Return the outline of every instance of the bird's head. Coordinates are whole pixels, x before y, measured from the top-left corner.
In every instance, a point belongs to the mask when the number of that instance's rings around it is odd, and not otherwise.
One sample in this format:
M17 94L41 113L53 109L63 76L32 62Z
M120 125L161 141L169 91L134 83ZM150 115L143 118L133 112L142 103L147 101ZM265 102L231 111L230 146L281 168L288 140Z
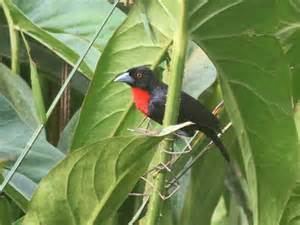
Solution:
M134 88L138 88L150 91L151 87L156 83L156 79L154 74L152 70L147 66L138 66L140 67L135 67L130 69L125 72L122 73L116 77L114 81L117 82L122 82L127 84Z

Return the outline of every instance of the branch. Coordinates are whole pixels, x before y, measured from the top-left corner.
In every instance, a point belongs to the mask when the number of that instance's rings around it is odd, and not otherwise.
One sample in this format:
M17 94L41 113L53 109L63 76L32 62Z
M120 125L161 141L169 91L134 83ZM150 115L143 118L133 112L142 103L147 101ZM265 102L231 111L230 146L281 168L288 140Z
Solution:
M185 0L179 0L179 7L178 26L174 36L173 52L171 66L171 75L169 82L169 87L167 97L166 109L164 117L163 126L166 127L177 123L177 120L179 111L182 80L184 72L184 67L186 52L188 37L187 25L186 4L187 4ZM160 194L165 194L165 183L166 177L164 171L157 176L155 180L154 192L151 197L148 210L146 217L146 225L156 225L158 222L163 204L163 200L161 199ZM166 164L170 159L170 155L164 152L165 149L169 151L173 149L173 136L168 136L170 137L165 138L160 147L160 160L162 164Z

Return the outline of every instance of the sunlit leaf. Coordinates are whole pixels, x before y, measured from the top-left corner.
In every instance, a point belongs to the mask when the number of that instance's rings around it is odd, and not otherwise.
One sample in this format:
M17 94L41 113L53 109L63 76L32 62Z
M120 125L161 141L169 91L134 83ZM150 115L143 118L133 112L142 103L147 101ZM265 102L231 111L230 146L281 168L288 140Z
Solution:
M24 225L45 224L43 225L60 224L101 224L105 225L114 214L137 182L140 176L144 174L152 158L155 148L162 137L127 136L129 137L115 137L106 139L79 149L74 151L53 170L50 173L41 183L39 188L34 197L24 221Z
M100 138L116 136L121 134L128 133L128 128L134 129L142 119L141 114L135 110L132 103L129 88L124 85L113 82L114 78L120 73L134 66L149 64L154 64L160 61L170 43L170 38L172 34L172 17L170 17L167 6L163 5L161 1L156 0L154 1L143 1L146 11L147 17L151 23L152 28L158 42L154 44L145 30L143 20L140 16L140 11L138 7L134 8L127 19L111 38L106 47L98 64L95 75L82 107L79 123L74 138L72 149L75 149L84 145L92 143L96 141Z

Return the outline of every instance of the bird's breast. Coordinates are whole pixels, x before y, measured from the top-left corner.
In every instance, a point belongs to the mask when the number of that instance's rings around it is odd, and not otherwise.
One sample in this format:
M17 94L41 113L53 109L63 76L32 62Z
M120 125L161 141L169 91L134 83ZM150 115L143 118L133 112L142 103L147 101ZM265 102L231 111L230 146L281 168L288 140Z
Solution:
M147 91L140 88L132 88L132 92L133 100L135 104L136 108L146 115L149 115L149 109L150 93Z

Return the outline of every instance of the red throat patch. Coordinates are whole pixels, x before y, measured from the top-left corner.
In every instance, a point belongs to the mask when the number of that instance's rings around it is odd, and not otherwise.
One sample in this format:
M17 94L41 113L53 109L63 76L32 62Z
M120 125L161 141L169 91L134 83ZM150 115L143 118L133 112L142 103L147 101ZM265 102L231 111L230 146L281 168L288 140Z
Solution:
M150 93L148 91L138 88L132 88L133 100L136 106L136 108L146 115L148 115L148 107L150 99Z

